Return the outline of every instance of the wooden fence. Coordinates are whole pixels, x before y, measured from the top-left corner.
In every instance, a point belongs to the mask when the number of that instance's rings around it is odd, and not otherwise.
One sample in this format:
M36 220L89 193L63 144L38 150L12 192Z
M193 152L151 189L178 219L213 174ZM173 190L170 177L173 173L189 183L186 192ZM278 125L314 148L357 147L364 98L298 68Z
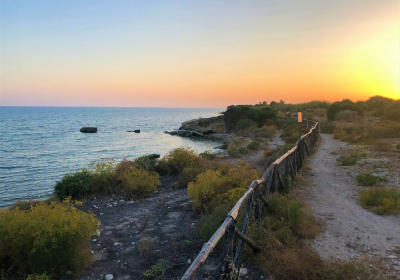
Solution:
M289 176L294 180L298 171L302 166L306 156L311 150L317 141L319 133L319 124L313 121L305 120L307 127L310 128L309 132L301 137L293 148L272 163L266 170L261 178L252 182L248 189L238 201L229 213L224 221L208 242L204 244L199 254L180 280L185 280L194 279L221 238L225 235L225 243L222 252L218 269L216 272L215 279L237 279L239 275L239 260L242 247L244 242L255 251L261 250L246 234L251 215L254 215L254 220L258 221L262 219L264 206L268 206L268 195L275 192L281 187L285 188L285 184L282 178L283 175ZM242 230L240 232L235 226L239 211L247 202L247 210L244 219ZM239 242L234 250L233 240L235 236L239 238ZM265 194L261 193L260 186L266 183Z

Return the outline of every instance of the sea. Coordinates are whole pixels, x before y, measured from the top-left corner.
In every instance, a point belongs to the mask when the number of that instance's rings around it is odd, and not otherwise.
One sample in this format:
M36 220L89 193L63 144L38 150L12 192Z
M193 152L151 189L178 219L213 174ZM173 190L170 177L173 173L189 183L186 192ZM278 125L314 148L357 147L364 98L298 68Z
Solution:
M147 108L73 107L10 107L0 106L0 208L6 207L19 200L40 199L46 198L53 193L54 185L63 178L66 174L77 171L101 159L113 159L118 162L124 159L133 159L144 155L156 153L162 156L174 149L180 147L189 147L200 153L204 151L214 151L219 143L204 139L184 138L167 134L164 132L178 129L183 121L202 117L205 118L219 115L223 108ZM80 133L80 127L98 127L98 133ZM139 129L140 133L126 132Z

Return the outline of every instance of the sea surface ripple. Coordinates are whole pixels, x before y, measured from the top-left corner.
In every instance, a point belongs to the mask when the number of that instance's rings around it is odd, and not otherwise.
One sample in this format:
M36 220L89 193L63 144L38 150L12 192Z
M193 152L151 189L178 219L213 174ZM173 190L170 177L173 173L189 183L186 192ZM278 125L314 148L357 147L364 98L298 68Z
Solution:
M201 140L193 140L165 134L164 131L177 129L183 121L201 117L217 116L223 109L219 108L104 108L82 107L0 107L0 208L8 206L16 201L37 198L44 198L52 194L55 183L68 173L88 166L91 162L100 160L104 158L112 158L119 161L125 158L130 159L152 153L164 154L177 147L190 147L199 152L213 149L218 143ZM81 133L79 129L85 126L93 126L98 128L98 133L91 134ZM126 131L140 129L141 133L130 133Z

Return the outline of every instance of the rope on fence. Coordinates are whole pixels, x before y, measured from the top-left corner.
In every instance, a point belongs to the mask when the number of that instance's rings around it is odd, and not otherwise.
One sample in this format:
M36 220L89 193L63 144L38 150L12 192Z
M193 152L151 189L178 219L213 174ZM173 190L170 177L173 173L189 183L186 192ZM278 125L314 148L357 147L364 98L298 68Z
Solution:
M205 243L196 258L180 280L190 280L195 278L199 270L201 269L208 257L215 248L220 239L225 235L226 237L218 268L216 272L215 279L237 279L239 272L238 266L241 250L244 242L257 253L260 249L251 239L246 236L247 229L254 209L254 220L257 222L261 220L264 212L264 207L268 207L268 195L275 192L280 188L286 188L282 176L290 176L294 180L299 170L303 164L306 154L310 153L316 142L319 134L319 123L305 119L307 127L311 127L308 133L302 136L296 143L294 147L272 163L265 171L260 179L254 180L246 191L231 210L222 224L206 244ZM241 232L235 227L236 221L239 214L239 210L247 203L247 208ZM259 187L263 184L266 184L266 188L265 195L262 194ZM234 251L233 240L235 236L240 239Z

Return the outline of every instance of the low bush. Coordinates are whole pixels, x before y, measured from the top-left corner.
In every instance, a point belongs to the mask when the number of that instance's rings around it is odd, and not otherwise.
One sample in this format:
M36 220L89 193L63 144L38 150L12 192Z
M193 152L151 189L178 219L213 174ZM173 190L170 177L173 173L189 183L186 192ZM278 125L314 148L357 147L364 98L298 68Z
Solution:
M180 173L187 167L194 167L202 164L201 163L202 158L197 155L195 151L189 148L177 148L169 152L163 157L161 161L165 162L165 164L169 172L169 173L174 174L176 175Z
M373 150L376 151L385 152L389 152L393 151L393 147L391 142L387 140L381 139L374 141L373 145L372 146Z
M284 187L282 186L278 188L278 192L281 194L288 194L294 187L293 181L291 177L290 176L282 175L282 180L284 184Z
M185 168L181 174L179 175L175 185L178 188L183 188L187 187L189 183L193 181L197 176L205 171L206 170L202 168L188 167L189 168Z
M288 144L292 144L296 143L299 139L299 134L295 132L293 133L289 136L288 135L285 139L285 143Z
M356 159L364 158L368 156L369 154L370 153L366 150L367 146L365 144L361 143L352 146L352 149L350 153L350 157L352 157Z
M259 146L260 146L260 142L255 140L256 141L253 141L247 145L247 149L254 150L258 150Z
M91 256L88 242L93 234L99 230L99 221L95 218L93 214L87 214L70 205L69 199L62 203L41 203L27 210L21 210L17 208L13 210L0 210L0 258L1 268L6 275L2 276L17 279L26 277L32 274L42 274L46 273L48 276L57 278L64 275L69 271L74 275L78 275L91 263Z
M217 158L217 155L216 154L211 152L212 151L206 151L201 153L198 155L207 160L213 160Z
M237 122L235 129L235 131L240 131L245 130L245 131L249 129L249 128L256 127L258 126L257 122L254 121L246 118L247 119L242 119Z
M161 184L158 173L144 170L133 167L126 172L121 175L117 178L120 182L117 188L118 193L122 194L126 199L138 199L145 198L149 196L157 190L157 186Z
M232 137L231 135L231 140L228 146L227 151L229 155L233 157L237 157L241 155L242 154L246 154L248 151L247 146L252 142L250 138L246 137L242 137L234 135Z
M83 170L72 174L68 174L59 182L57 182L54 188L56 196L61 200L63 200L69 196L75 199L79 199L85 197L89 195L91 186L94 184L94 179L92 174L88 170L84 169Z
M379 176L375 176L371 174L360 174L356 176L356 178L358 185L363 186L372 186L378 182L384 182L387 180Z
M400 100L397 100L392 104L384 108L383 119L390 120L398 122L400 122Z
M207 242L216 231L221 225L224 221L232 207L231 205L227 204L223 205L221 205L216 207L211 213L201 215L201 217L199 225L197 229L197 234L201 236L203 241L203 242Z
M229 167L228 170L208 170L196 177L196 179L188 184L188 195L193 201L193 207L203 212L210 213L216 206L224 204L235 203L246 190L253 180L257 179L259 175L257 171L253 169L247 164L243 164L238 167Z
M272 138L274 135L276 131L276 126L270 125L266 126L265 124L264 126L258 129L254 130L254 137L267 138Z
M328 121L334 121L336 116L339 112L347 110L351 111L355 111L357 112L359 116L363 116L364 113L362 107L357 104L354 103L349 100L342 100L344 101L332 103L329 107L327 111L327 115Z
M335 123L329 122L325 122L327 123L322 123L321 126L321 132L324 133L332 134L334 132L336 125Z
M385 120L376 123L371 127L368 130L368 134L371 138L375 139L384 138L400 138L400 122L398 122Z
M146 170L147 171L155 171L156 169L157 163L157 159L153 157L149 156L143 156L134 159L134 163L137 168Z
M51 280L51 278L45 273L41 274L35 274L27 275L29 276L25 279L28 280Z
M357 111L343 110L344 111L340 111L336 114L335 119L337 122L346 123L355 123L360 122L362 121L362 117L359 115Z
M116 183L115 170L116 166L115 165L115 160L111 159L103 159L96 162L92 162L89 166L91 174L92 174L93 182L90 188L91 188L90 192L93 194L100 194L104 195L113 193L114 188Z
M237 130L238 125L246 127L246 125L256 123L258 127L262 127L268 119L271 119L274 123L278 124L278 120L276 112L271 107L267 106L262 106L258 107L245 105L241 105L237 106L233 106L227 109L224 113L224 118L225 128L228 133L232 132ZM247 119L253 121L252 123L248 122ZM243 122L246 122L244 126Z
M400 214L400 192L397 190L384 187L374 187L364 190L360 190L360 203L363 207L368 208L372 208L373 212L374 212L380 215L391 214Z
M357 159L353 157L349 156L341 156L337 159L338 165L343 166L351 166L356 164L357 163Z

